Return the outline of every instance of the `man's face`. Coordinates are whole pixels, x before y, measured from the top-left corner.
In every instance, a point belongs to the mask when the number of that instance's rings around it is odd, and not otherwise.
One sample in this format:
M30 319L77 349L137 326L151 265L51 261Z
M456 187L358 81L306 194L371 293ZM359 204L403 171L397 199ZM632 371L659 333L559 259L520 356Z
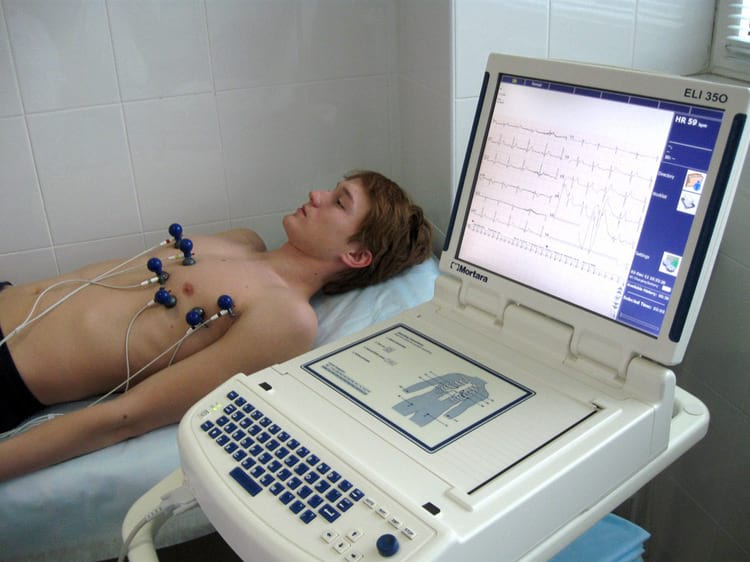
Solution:
M371 207L369 197L359 179L341 180L334 189L329 191L310 191L309 201L283 220L290 243L305 253L325 259L337 259L363 249L359 243L349 241L351 237L359 231L362 222L369 212Z

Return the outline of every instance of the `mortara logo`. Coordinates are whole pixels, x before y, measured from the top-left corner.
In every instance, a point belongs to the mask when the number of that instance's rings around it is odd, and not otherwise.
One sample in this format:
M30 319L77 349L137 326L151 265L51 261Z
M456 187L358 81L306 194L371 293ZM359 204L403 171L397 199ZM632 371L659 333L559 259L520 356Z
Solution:
M453 261L451 264L451 269L484 283L488 283L488 277L474 269L472 269L463 264Z

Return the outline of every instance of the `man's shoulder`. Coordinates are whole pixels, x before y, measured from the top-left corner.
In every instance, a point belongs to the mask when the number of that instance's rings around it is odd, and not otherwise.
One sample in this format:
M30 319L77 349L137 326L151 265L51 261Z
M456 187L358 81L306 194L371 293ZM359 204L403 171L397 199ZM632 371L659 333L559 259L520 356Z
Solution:
M265 243L258 233L248 228L236 228L219 233L214 235L214 237L233 242L236 242L245 245L249 245L254 251L266 251L266 245Z
M263 292L263 296L252 303L248 311L250 316L256 319L262 317L265 321L281 328L314 333L317 329L317 315L310 302L294 292L282 287L268 287Z

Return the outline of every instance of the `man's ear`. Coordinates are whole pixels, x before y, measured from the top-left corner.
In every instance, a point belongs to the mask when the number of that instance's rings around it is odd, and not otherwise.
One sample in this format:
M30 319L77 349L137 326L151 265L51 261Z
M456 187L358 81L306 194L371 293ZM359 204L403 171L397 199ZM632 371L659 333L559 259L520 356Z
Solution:
M373 257L371 251L364 247L358 245L350 249L342 255L342 260L348 267L356 269L369 266L372 262Z

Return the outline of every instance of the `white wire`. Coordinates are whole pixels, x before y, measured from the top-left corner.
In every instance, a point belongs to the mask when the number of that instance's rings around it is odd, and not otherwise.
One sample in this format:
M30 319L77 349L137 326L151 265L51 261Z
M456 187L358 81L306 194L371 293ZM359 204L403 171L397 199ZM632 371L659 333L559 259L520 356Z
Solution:
M157 520L158 526L152 530L157 533L160 526L167 520L173 516L181 514L198 506L198 502L188 484L185 481L181 486L168 492L161 496L161 501L159 505L148 513L139 521L135 524L123 542L117 561L124 562L128 557L131 543L144 526L153 521Z
M172 365L174 361L176 356L180 349L182 344L186 338L183 338L180 342L175 348L171 356L167 366L171 366ZM189 332L186 336L190 335L190 333ZM193 330L191 327L191 334Z
M170 359L168 366L172 364L177 351L186 339L195 333L201 328L205 327L211 322L223 316L217 313L203 322L191 328L179 339L142 367L132 375L128 374L127 379L87 406L88 407L94 406L107 398L124 386L128 388L131 380L138 376L144 371L169 352L174 350L173 354Z
M191 335L199 329L207 326L212 322L224 315L223 313L216 313L203 322L189 329L188 333L186 333L184 338L180 341L173 353L167 366L171 366L182 344L187 336Z
M41 292L35 301L26 319L0 341L0 346L3 345L15 335L29 325L38 320L59 306L86 287L123 272L118 271L126 265L136 259L144 255L161 247L162 242L146 250L113 267L91 280L83 279L69 279L58 282L51 285ZM82 285L73 290L69 293L50 305L36 316L32 318L34 311L45 294L52 289L65 284L79 281ZM140 285L131 287L119 287L102 285L113 288L133 288L140 287Z
M199 328L206 324L202 323L194 329L189 331L178 340L134 373L127 378L127 379L87 406L88 407L94 406L110 396L127 384L128 385L131 380L135 378L174 348L181 345L184 340L195 332Z
M34 427L52 419L64 415L61 413L52 413L33 418L18 426L12 429L2 433L0 433L0 441L16 436Z
M125 344L126 383L125 390L126 393L129 389L130 375L129 346L129 341L132 328L137 318L147 309L155 303L152 301L150 301L140 309L136 313L131 320L126 331Z

